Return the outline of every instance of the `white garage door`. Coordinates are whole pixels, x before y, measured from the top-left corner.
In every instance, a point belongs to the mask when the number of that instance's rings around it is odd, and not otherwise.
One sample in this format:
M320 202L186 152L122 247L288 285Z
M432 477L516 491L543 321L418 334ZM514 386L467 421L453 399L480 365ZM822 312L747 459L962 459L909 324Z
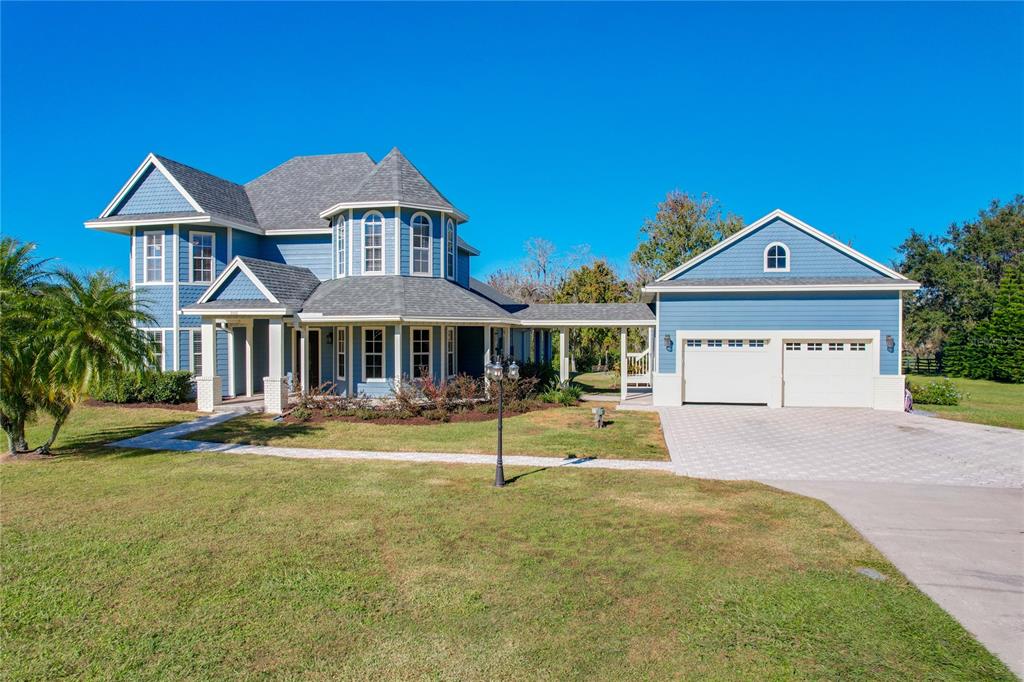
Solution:
M795 340L785 342L783 365L784 381L783 406L870 407L873 403L872 389L876 358L872 343L837 339Z
M770 342L765 339L733 338L686 339L683 349L683 401L689 403L728 403L767 404L769 395Z

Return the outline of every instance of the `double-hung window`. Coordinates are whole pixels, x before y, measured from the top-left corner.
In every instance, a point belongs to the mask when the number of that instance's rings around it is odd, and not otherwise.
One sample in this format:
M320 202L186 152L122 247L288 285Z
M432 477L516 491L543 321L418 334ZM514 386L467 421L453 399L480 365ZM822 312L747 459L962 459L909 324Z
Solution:
M144 257L144 282L162 282L164 278L164 236L163 232L146 232L144 236L144 244L145 248Z
M213 281L214 261L214 235L210 233L203 233L193 232L190 236L191 268L191 281L197 283L209 283Z
M411 333L411 374L413 379L420 379L430 375L431 367L431 328L412 328Z
M202 343L201 332L198 330L191 330L190 334L191 338L190 346L191 350L192 373L196 377L203 376L202 371Z
M420 213L413 216L411 223L412 235L412 244L411 253L413 274L431 274L431 221L427 215Z
M448 218L446 228L446 274L449 279L454 279L456 276L456 239L454 223Z
M337 344L337 366L336 377L340 380L344 380L347 376L346 372L347 360L347 329L344 327L337 328L335 336Z
M153 359L152 368L164 371L164 334L163 330L143 330L151 346L153 355Z
M384 260L383 255L383 216L379 213L373 212L363 218L364 269L365 273L382 273Z
M455 376L457 373L457 355L456 338L457 328L449 326L446 330L445 350L446 354L447 370L449 376Z
M368 381L380 381L384 379L384 330L380 328L365 328L364 333L364 378Z
M346 238L345 221L343 215L339 214L332 219L332 225L335 229L337 248L337 275L342 277L346 272Z

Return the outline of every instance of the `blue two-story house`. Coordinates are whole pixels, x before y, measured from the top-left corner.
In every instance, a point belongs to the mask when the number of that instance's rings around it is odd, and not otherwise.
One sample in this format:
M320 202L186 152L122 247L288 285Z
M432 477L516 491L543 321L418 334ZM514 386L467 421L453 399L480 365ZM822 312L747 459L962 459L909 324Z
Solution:
M85 223L87 228L129 235L129 276L137 301L156 320L145 329L160 350L161 368L191 370L196 376L198 410L210 411L226 397L262 395L266 412L286 410L290 393L322 385L343 395L387 396L399 379L444 379L460 373L482 376L484 365L495 357L541 362L552 361L551 331L560 330L560 378L569 378L568 330L580 327L616 327L620 329L621 398L626 399L630 387L653 388L653 404L748 403L772 406L827 405L901 409L904 392L898 353L902 334L901 293L918 285L791 216L777 210L644 288L642 302L630 304L520 304L471 277L471 259L480 253L461 237L467 218L395 148L377 163L364 153L295 157L242 186L158 155L149 154L98 217ZM647 348L627 354L627 328L647 329Z

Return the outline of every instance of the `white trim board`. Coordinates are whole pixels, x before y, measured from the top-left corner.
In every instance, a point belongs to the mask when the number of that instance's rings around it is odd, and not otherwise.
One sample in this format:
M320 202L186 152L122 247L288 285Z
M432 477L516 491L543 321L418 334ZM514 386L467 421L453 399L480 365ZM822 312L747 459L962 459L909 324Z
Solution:
M662 285L652 284L643 288L643 293L678 293L701 292L728 292L732 291L753 292L796 291L899 291L906 290L911 291L920 288L920 283L904 280L900 281L884 279L877 283L841 284L837 283L823 284L786 284L783 279L777 284L739 285L701 285L697 284L682 286Z
M658 278L655 282L663 282L673 279L679 275L711 257L729 246L776 219L780 219L875 270L893 279L902 280L907 280L907 278L804 222L785 212L780 209L776 209L750 224L735 234Z

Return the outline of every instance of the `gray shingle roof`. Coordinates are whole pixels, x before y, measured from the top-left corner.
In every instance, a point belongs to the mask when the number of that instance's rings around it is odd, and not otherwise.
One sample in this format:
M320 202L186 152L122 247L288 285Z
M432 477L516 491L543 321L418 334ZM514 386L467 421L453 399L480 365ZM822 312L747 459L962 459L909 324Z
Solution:
M437 278L398 276L361 276L329 280L322 283L304 305L301 312L330 316L365 317L418 318L433 320L490 320L510 323L516 319L494 302L445 279Z
M192 218L204 216L208 216L209 214L190 211L185 212L170 212L148 213L140 213L125 215L113 215L99 218L95 218L89 221L99 223L122 222L127 222L149 220L165 220L172 221L176 218Z
M471 276L469 282L471 290L481 295L502 306L510 306L523 305L523 302L505 294L486 283Z
M374 201L418 204L441 208L448 210L454 210L453 206L420 172L396 147L389 152L364 179L356 189L347 196L340 196L329 205L322 206L320 210L325 210L335 203L344 202L370 202Z
M253 226L257 226L257 220L244 186L229 181L162 156L153 154L178 182L206 212L218 215Z
M324 228L329 225L318 213L352 193L376 166L367 153L353 153L294 157L246 184L245 189L261 226L266 229Z
M308 268L283 264L239 255L238 259L246 265L257 279L269 290L280 303L291 306L300 306L320 284L319 278Z
M466 242L460 237L457 237L457 248L461 250L465 251L473 255L480 255L479 250L474 247Z
M577 321L612 322L653 322L656 318L646 303L571 303L569 304L532 304L515 314L515 317L524 322Z
M662 282L655 282L650 285L659 288L674 288L685 289L689 287L740 286L779 286L802 285L865 284L878 284L896 281L903 282L905 280L897 280L880 274L876 276L858 277L793 277L781 275L770 277L718 278L693 278L679 279Z

